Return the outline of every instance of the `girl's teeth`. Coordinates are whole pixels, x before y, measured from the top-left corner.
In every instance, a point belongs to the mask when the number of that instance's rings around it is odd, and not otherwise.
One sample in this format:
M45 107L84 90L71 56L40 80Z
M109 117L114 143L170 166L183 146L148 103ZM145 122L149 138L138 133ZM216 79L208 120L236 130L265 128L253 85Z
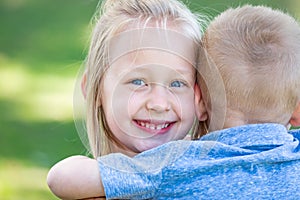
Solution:
M169 126L169 124L164 124L158 125L142 122L138 123L142 126L152 130L160 130Z
M158 125L156 128L156 130L161 130L164 125Z

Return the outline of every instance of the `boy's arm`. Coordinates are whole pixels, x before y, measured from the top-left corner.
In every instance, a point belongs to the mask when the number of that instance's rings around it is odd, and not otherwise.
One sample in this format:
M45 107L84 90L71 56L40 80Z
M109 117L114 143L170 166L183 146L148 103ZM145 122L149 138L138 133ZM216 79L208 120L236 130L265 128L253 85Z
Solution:
M93 159L83 156L73 156L63 160L59 162L51 168L48 174L47 181L49 187L54 194L58 197L64 199L86 199L96 197L104 197L105 195L99 171L97 160Z

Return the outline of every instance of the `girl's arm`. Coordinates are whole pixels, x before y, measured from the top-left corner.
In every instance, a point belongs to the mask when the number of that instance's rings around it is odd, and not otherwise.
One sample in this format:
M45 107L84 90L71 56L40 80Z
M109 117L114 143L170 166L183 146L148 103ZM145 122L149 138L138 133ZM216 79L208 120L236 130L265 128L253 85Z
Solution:
M83 156L71 156L59 162L51 168L48 174L47 181L49 187L54 194L58 197L62 199L85 199L98 197L104 197L105 195L99 171L97 160L93 159Z

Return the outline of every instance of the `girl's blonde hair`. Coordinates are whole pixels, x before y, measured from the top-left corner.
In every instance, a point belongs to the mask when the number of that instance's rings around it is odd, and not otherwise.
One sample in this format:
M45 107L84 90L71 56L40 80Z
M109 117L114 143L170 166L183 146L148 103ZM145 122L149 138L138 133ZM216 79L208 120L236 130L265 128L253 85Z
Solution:
M109 65L108 61L109 41L119 32L131 26L138 25L144 27L149 23L155 23L156 27L161 28L166 28L169 22L179 28L182 34L199 44L201 36L201 29L199 21L200 18L190 12L190 10L181 2L174 0L106 0L100 6L99 15L96 15L96 21L86 62L86 114L86 120L87 132L92 155L95 157L111 153L111 141L122 147L122 143L115 137L108 126L101 104L101 98L102 92L101 85L106 69Z
M206 67L210 64L217 67L222 78L226 93L227 106L222 109L226 109L227 117L233 114L239 113L245 123L260 123L271 122L287 125L296 106L300 99L300 30L299 25L294 18L280 11L262 6L255 6L245 5L245 6L227 10L215 18L208 27L205 33L203 41L204 48L207 56L203 61L207 58ZM215 99L211 98L210 105L216 104L219 105L223 104L224 100L219 98ZM212 97L214 92L213 88L209 91Z

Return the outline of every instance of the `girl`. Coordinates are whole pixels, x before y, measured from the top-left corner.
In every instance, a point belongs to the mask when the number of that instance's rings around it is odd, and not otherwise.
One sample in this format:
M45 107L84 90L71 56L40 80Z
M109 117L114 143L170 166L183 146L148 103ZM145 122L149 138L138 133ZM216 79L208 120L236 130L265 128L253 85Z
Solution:
M198 120L196 116L195 101L201 101L200 91L196 83L196 70L198 51L201 36L200 27L196 16L190 12L188 8L178 1L174 0L108 0L103 3L100 16L95 26L86 63L86 71L82 80L82 88L86 101L87 109L86 121L89 144L94 158L111 153L118 152L131 156L173 140L183 139L190 132L193 136L198 130ZM92 176L99 181L99 173L93 173L96 166L82 170L80 163L85 159L89 162L89 158L81 157L71 157L60 162L53 167L48 174L48 184L53 193L59 197L69 199L78 199L104 195L100 185L95 191L85 187L83 177ZM197 112L201 113L200 121L206 120L204 105Z
M149 0L140 1L130 0L115 1L110 0L103 3L100 17L96 23L86 63L86 73L83 79L83 92L86 96L87 113L86 117L87 131L92 154L95 158L99 156L114 152L122 152L131 156L169 141L181 139L189 132L195 120L194 109L194 95L195 77L196 71L194 67L196 63L197 49L201 34L197 19L184 5L177 1ZM196 130L194 125L192 132Z

